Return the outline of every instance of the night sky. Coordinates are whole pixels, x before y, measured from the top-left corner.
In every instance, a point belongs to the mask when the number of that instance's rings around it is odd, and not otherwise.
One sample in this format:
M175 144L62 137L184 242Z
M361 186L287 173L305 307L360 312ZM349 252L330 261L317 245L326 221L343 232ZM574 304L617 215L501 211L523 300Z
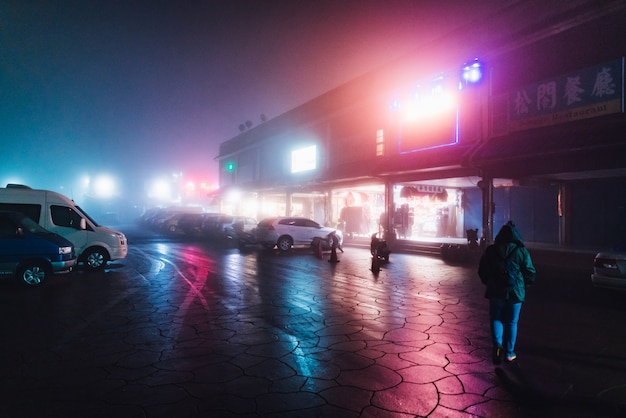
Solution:
M470 20L493 12L491 5L507 3L499 0L435 1L399 0L265 1L257 0L157 1L53 1L3 0L0 4L0 145L1 149L0 184L14 182L71 193L82 177L112 174L122 186L168 172L182 172L217 182L218 144L239 134L239 125L247 120L259 125L261 113L270 119L387 62L408 53L414 48Z

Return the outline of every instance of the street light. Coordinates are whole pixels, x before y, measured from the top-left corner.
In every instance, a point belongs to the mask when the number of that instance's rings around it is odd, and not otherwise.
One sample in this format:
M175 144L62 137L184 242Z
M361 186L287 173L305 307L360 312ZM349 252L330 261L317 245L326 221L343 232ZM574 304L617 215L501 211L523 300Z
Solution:
M466 84L475 84L481 81L483 74L483 67L480 61L476 58L473 62L469 64L465 64L462 69L462 80L464 80Z
M107 175L100 175L95 179L93 183L93 187L92 191L96 197L105 198L109 198L113 196L116 192L116 188L114 179Z

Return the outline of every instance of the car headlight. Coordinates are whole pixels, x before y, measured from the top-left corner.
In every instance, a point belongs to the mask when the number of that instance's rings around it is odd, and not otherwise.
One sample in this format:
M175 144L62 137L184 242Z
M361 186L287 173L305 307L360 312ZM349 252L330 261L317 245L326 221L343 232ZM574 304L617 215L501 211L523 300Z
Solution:
M65 247L59 247L59 254L63 255L67 254L71 254L72 252L72 248L71 246L67 246Z

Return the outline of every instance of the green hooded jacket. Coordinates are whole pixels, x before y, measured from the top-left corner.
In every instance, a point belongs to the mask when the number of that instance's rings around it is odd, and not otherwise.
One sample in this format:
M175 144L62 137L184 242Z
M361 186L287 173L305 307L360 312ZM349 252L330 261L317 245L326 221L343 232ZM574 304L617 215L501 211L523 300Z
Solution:
M493 244L487 247L479 262L478 274L482 282L486 286L485 297L488 298L510 299L521 302L525 301L526 295L526 287L532 285L535 281L536 271L531 259L530 255L521 238L513 222L510 221L502 227L496 236ZM509 257L512 268L517 271L513 286L509 287L504 286L497 281L498 275L498 267L501 258L506 258Z

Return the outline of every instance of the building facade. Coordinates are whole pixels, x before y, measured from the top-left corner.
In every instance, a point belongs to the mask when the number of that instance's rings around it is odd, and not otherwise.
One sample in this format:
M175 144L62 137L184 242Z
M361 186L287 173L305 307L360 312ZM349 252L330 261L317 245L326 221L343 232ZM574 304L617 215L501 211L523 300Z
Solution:
M580 1L550 6L534 1L519 2L498 12L489 19L457 29L444 38L320 96L288 112L245 131L222 144L218 155L222 209L259 218L280 215L301 215L343 229L345 234L366 236L386 230L401 240L464 239L471 228L489 242L501 224L514 219L526 241L559 246L594 248L623 244L626 240L626 119L624 113L624 56L626 52L626 4L622 1Z

